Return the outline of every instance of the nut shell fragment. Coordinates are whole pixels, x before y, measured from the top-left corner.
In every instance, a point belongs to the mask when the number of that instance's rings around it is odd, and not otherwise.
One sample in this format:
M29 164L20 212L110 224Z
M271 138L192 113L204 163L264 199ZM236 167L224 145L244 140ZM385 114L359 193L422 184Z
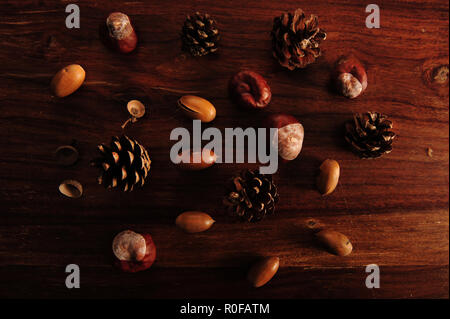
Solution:
M58 164L65 166L69 166L72 165L77 162L79 155L79 154L78 150L74 147L70 145L65 145L58 147L55 151L55 158Z
M209 214L203 212L195 211L188 211L179 215L176 219L176 225L180 228L189 233L196 233L208 230L215 222Z
M82 196L83 192L83 188L81 184L78 181L74 180L64 180L59 186L59 191L64 195L71 198L78 198Z
M125 230L116 235L113 241L112 247L114 255L121 261L141 261L144 257L146 253L146 243L145 238L141 235L130 230Z
M260 287L264 285L271 280L279 269L279 261L280 261L278 257L265 257L253 265L249 271L247 278L250 283L255 287Z

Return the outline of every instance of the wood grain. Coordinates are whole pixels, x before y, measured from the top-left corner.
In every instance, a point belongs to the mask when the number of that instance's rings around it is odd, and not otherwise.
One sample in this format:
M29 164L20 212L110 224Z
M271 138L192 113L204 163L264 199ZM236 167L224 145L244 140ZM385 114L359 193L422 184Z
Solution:
M381 29L367 29L364 24L366 3L355 1L196 1L132 2L110 1L78 1L81 11L81 29L64 28L66 1L2 1L0 25L0 136L0 201L0 297L13 298L139 297L152 298L250 297L255 298L449 298L449 111L448 78L434 78L438 69L449 64L449 10L447 1L378 1L381 11ZM187 93L199 95L213 102L217 110L217 119L204 127L257 127L269 113L284 112L296 116L305 127L304 147L298 160L281 165L274 178L279 186L281 199L276 214L257 224L236 223L227 217L221 205L225 182L239 170L256 165L222 164L201 172L181 172L170 161L170 131L176 127L191 127L191 123L177 110L176 99ZM125 132L146 146L153 161L149 183L144 189L128 194L107 191L96 184L96 170L88 166L97 145L122 132L121 125L127 118L125 103L130 98L142 99L148 107L146 117L127 127ZM321 58L307 69L291 72L282 69L271 56L269 34L274 16L297 7L319 16L320 24L328 33ZM369 110L385 113L393 120L397 139L392 153L375 160L360 160L347 149L342 136L342 124L354 113ZM123 274L112 266L110 245L114 234L126 228L151 233L158 248L156 264L149 271L133 275ZM194 58L180 51L179 31L185 15L196 10L206 11L215 17L222 33L220 49L216 55ZM250 69L263 75L272 87L273 101L263 112L244 112L231 102L227 93L227 80L240 69ZM354 52L366 66L369 82L368 90L359 99L349 100L335 94L329 85L331 66L340 55ZM98 27L113 10L126 11L135 25L140 41L137 51L127 57L110 51L99 40ZM308 224L310 220L345 233L352 241L355 250L349 257L341 258L329 254L313 240ZM61 67L72 63L80 63L86 69L86 82L76 93L63 99L52 97L49 88L50 79ZM280 270L268 286L253 290L244 280L246 270L255 257L280 256ZM218 222L205 233L187 235L174 227L175 216L185 210L202 210L211 214ZM318 166L326 158L336 159L341 165L341 177L336 191L328 197L321 197L313 185ZM58 147L76 139L81 156L76 166L65 168L56 165L52 153ZM83 184L86 193L78 200L63 198L57 191L58 184L66 178L77 179ZM69 262L81 266L81 289L66 290L64 269ZM381 271L381 289L365 288L365 265L377 263ZM433 157L427 156L427 148L433 149Z

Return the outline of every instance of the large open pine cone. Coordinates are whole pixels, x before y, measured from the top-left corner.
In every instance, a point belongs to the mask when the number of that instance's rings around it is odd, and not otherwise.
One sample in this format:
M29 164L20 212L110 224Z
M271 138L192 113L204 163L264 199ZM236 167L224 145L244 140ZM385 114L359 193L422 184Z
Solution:
M150 169L151 162L148 153L144 147L136 141L124 135L119 138L114 136L109 146L102 144L97 146L101 156L91 163L101 169L101 174L98 178L98 183L108 188L116 188L125 191L131 191L136 187L142 187Z
M209 15L196 12L195 14L187 16L183 26L181 36L183 44L183 49L190 52L193 56L201 56L217 51L217 44L220 38L219 30L217 29L215 20Z
M272 180L272 175L267 175L261 174L256 170L245 170L240 175L233 178L228 189L224 201L225 206L227 206L231 214L237 216L241 219L247 221L256 222L273 213L275 209L275 205L279 199L278 191L276 186Z
M273 55L279 62L282 66L292 70L296 68L305 68L308 64L312 63L321 55L321 51L319 47L321 41L326 39L326 32L318 27L318 16L312 15L307 19L303 10L299 8L293 14L284 12L281 16L274 19L273 29L271 33L273 50Z
M392 142L396 135L395 133L391 131L393 124L386 116L376 112L368 112L363 114L356 113L352 120L347 121L345 125L345 138L355 152L362 158L375 158L392 151Z

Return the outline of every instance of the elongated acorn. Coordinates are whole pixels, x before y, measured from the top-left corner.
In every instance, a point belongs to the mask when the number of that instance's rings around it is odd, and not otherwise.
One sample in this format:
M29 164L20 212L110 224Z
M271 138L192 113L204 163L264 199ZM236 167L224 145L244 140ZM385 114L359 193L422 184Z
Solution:
M250 269L247 276L248 281L255 287L260 287L264 285L271 280L279 269L279 261L280 261L278 257L265 257L254 264Z
M319 241L323 244L334 254L341 256L345 256L351 253L353 248L351 243L347 236L339 232L332 230L325 229L315 234L315 235Z
M191 119L195 119L200 120L205 123L210 122L216 117L216 110L212 103L205 99L197 96L190 95L186 95L181 97L178 101L178 105L185 115L191 118Z
M56 73L51 82L51 89L54 95L58 97L64 97L69 95L75 92L83 83L85 79L86 74L84 69L80 65L76 64L72 64L63 68Z
M176 219L176 225L188 233L196 233L205 231L209 229L215 222L209 214L203 212L197 211L188 211L179 215Z
M322 195L329 195L334 191L337 186L340 174L340 167L337 161L330 159L326 159L321 165L319 174L316 180L316 184L319 191Z
M207 149L205 148L198 152L194 152L193 150L181 151L178 156L179 156L180 162L177 166L182 169L187 170L193 171L202 170L207 168L211 166L216 162L217 158L213 150Z

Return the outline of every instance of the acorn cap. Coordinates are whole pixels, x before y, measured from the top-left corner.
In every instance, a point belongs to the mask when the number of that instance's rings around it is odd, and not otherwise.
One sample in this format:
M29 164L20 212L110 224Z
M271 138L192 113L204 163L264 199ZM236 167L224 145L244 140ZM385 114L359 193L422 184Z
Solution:
M83 188L81 184L78 181L74 180L65 180L59 185L59 189L60 193L68 197L73 198L78 198L82 196L83 192Z

